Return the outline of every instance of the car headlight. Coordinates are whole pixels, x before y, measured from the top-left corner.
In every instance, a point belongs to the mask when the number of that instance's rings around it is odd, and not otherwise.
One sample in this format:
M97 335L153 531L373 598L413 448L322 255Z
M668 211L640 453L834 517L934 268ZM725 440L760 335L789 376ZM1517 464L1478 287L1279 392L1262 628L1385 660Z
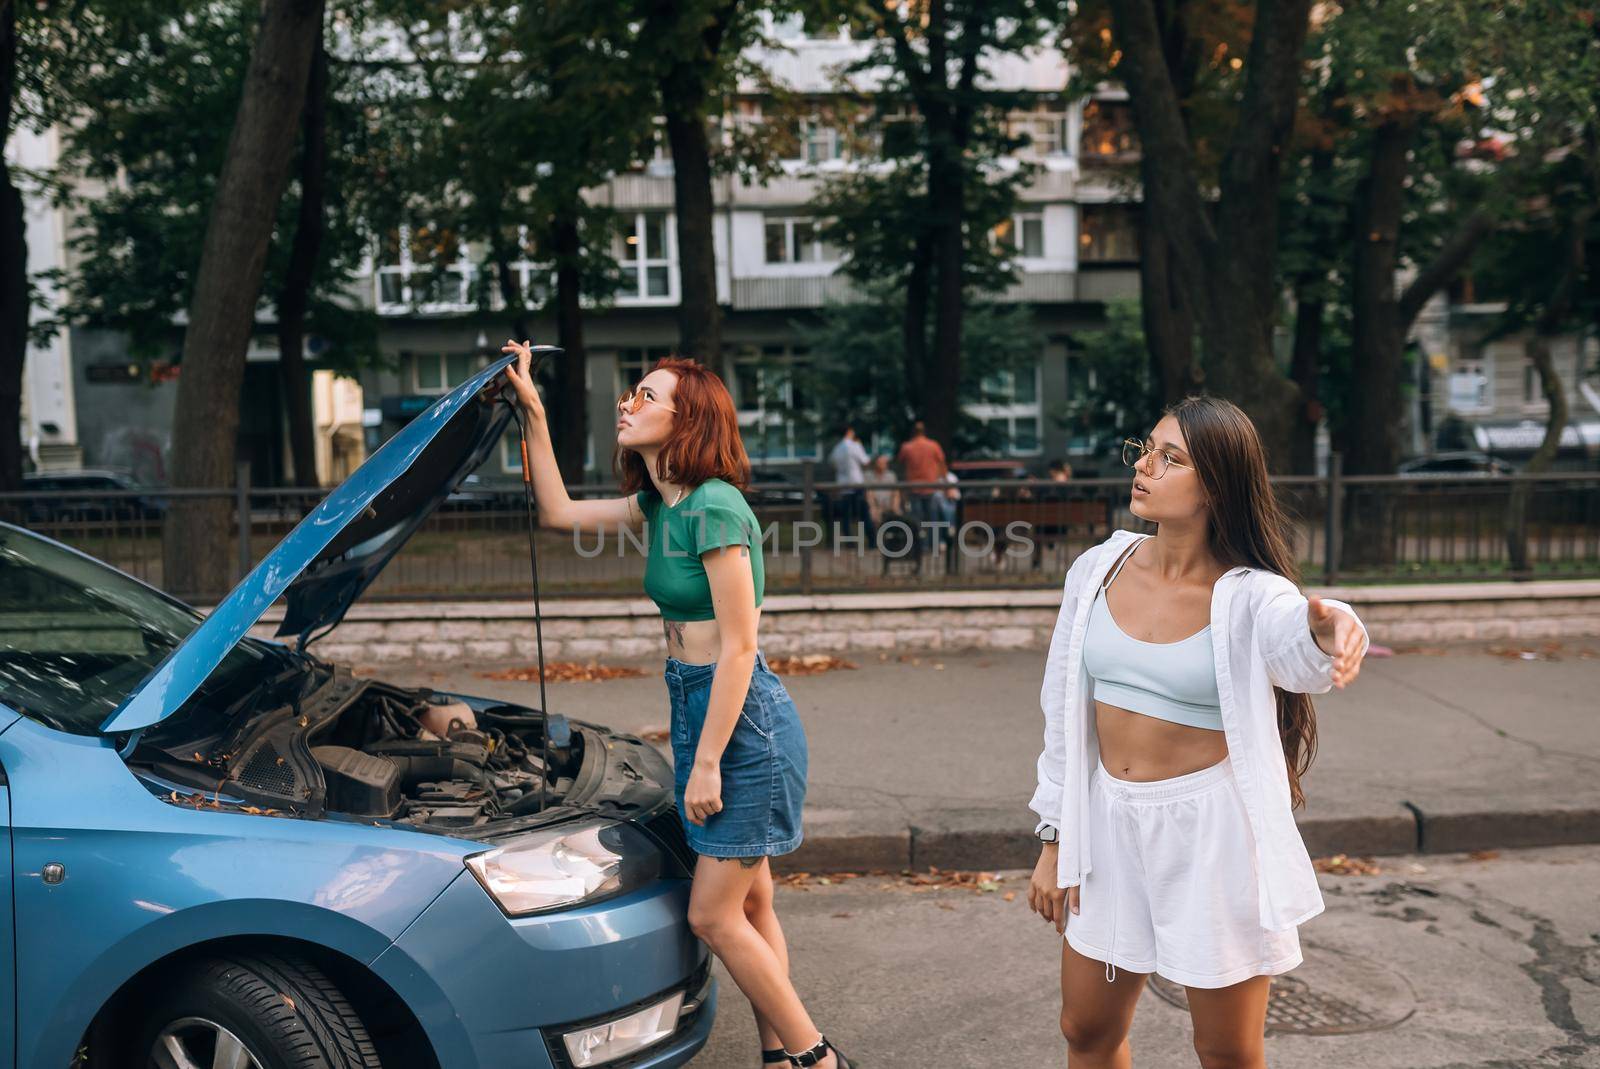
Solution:
M662 853L647 836L626 823L593 822L528 833L496 849L467 857L464 863L507 915L518 916L585 903L623 894L659 877Z

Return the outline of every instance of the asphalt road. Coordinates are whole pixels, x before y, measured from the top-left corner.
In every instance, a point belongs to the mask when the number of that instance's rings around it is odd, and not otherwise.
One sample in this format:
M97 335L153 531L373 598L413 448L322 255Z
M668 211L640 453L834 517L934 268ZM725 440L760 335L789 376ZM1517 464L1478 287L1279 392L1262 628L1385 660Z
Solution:
M1382 858L1378 874L1321 877L1328 911L1300 929L1308 961L1291 975L1304 983L1296 1004L1325 1021L1337 1016L1384 1028L1338 1035L1275 1034L1268 1040L1268 1062L1277 1069L1336 1066L1419 1069L1600 1066L1600 848L1584 846L1509 852L1480 860L1457 854ZM778 906L791 942L795 982L820 1024L865 1069L1065 1066L1065 1048L1057 1030L1059 939L1025 905L1025 873L1004 873L997 890L915 889L896 877L868 877L779 889ZM1162 1068L1196 1065L1187 1014L1147 987L1134 1023L1134 1064ZM696 1069L743 1069L759 1065L755 1030L740 992L722 975L721 1013Z

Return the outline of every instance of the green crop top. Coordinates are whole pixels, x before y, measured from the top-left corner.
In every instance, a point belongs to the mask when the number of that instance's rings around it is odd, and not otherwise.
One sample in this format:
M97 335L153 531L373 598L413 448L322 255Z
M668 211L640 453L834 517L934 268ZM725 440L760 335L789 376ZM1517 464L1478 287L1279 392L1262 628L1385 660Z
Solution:
M764 575L760 528L742 493L728 482L713 478L699 485L674 506L668 507L652 487L640 491L635 497L646 519L648 552L644 578L645 593L658 605L664 619L675 621L715 620L709 581L700 555L710 549L735 545L748 545L756 605L763 603Z

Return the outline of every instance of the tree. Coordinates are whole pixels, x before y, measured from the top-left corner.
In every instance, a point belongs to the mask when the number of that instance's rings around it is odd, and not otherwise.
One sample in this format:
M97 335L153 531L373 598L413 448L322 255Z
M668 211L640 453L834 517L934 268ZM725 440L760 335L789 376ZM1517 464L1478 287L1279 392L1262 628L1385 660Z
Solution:
M22 192L12 179L10 165L0 158L0 493L21 487L21 384L28 339L30 304ZM18 76L17 60L18 42L17 12L13 0L0 0L0 151L9 143L13 128Z
M1260 0L1248 9L1248 47L1241 59L1235 46L1225 65L1244 79L1230 106L1214 177L1207 172L1211 144L1184 105L1195 82L1197 24L1206 6L1191 0L1105 0L1110 17L1107 65L1128 89L1141 145L1144 235L1165 235L1144 252L1141 266L1146 331L1168 392L1183 386L1189 357L1190 316L1202 347L1198 367L1187 378L1238 403L1255 421L1277 471L1287 466L1291 427L1303 409L1298 388L1280 372L1271 341L1279 305L1277 196L1299 93L1302 49L1307 31L1310 0Z
M1006 134L1005 114L1032 94L999 90L988 83L989 68L997 59L1039 47L1060 23L1062 6L1046 0L932 0L916 4L863 3L829 11L859 33L869 33L875 45L851 72L885 76L875 92L881 112L904 103L916 111L911 135L896 146L888 129L879 134L889 166L880 172L866 168L829 184L816 202L820 212L830 217L829 234L847 250L844 272L860 281L892 279L905 290L900 319L908 401L924 417L931 437L952 444L960 417L965 310L976 294L994 292L1014 278L1007 251L992 244L995 228L1009 219L1018 189L1031 174L1025 167L1005 174L993 167L998 157L1021 145Z
M864 441L878 434L897 442L905 439L921 411L910 395L902 321L904 291L895 283L880 281L867 288L864 301L827 306L815 322L795 324L798 334L813 356L800 384L817 411L835 413L839 419L849 418ZM1007 373L1032 370L1043 342L1027 305L974 302L964 317L962 380L957 386L961 397L986 402L995 383ZM962 410L948 439L952 455L1007 448L992 428Z
M264 0L225 160L211 204L185 331L174 419L172 482L175 487L219 487L231 482L246 348L254 325L272 231L286 184L312 63L322 27L323 0ZM228 587L229 501L175 498L163 526L164 585L180 592L216 592Z
M71 49L120 56L116 64L85 64L60 80L69 115L56 193L76 211L75 270L66 280L69 299L61 318L118 332L134 360L169 360L183 335L178 321L194 297L198 260L249 62L258 4L240 1L208 5L185 16L166 0L151 0L81 24ZM257 318L276 320L294 480L302 486L316 486L309 372L303 353L308 334L318 338L320 365L346 373L377 360L375 319L370 311L351 305L349 288L372 244L368 217L385 197L380 176L393 165L394 149L384 141L386 124L368 118L376 88L361 65L329 57L319 30L286 194L278 205L260 290L273 301L257 306ZM359 27L351 4L337 4L328 19L337 34L351 35ZM78 177L94 180L86 195Z
M409 214L449 237L442 249L473 242L484 249L476 295L481 309L499 308L518 339L531 336L531 315L553 308L562 359L553 365L551 412L558 464L569 481L582 480L587 435L582 302L609 299L619 282L611 248L615 231L611 212L585 203L583 189L599 184L636 158L649 133L655 85L636 70L626 6L567 0L483 3L441 19L437 4L420 0L394 0L382 9L405 33L416 78L406 86L408 135L416 148L393 226ZM519 264L536 264L524 279Z
M714 213L712 121L720 114L737 70L740 51L759 36L759 14L755 5L737 0L641 0L638 54L658 90L664 133L672 156L677 250L679 267L679 355L715 364L721 353L721 311L717 299L712 221Z
M1552 341L1561 334L1581 333L1600 324L1600 91L1600 34L1580 32L1567 37L1569 48L1555 57L1563 70L1574 75L1575 98L1565 112L1576 117L1568 128L1570 140L1537 171L1519 198L1526 209L1495 235L1481 257L1473 280L1484 296L1504 297L1506 307L1486 340L1521 333L1525 355L1538 374L1547 410L1545 431L1523 474L1536 475L1551 468L1569 419L1568 389L1552 358ZM1525 478L1514 481L1504 524L1508 562L1513 573L1525 575L1532 569L1527 546L1527 525L1534 484Z

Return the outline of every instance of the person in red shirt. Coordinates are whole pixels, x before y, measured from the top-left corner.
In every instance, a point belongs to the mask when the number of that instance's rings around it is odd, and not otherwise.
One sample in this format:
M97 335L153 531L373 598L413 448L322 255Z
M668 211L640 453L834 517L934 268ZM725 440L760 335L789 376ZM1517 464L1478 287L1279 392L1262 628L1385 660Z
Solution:
M919 420L914 423L911 437L900 446L897 456L905 482L945 482L948 469L944 452L938 442L927 436L924 422ZM941 540L941 528L923 525L953 523L953 517L945 491L931 486L909 490L913 516L918 524L917 540L919 548L930 535L936 548Z

